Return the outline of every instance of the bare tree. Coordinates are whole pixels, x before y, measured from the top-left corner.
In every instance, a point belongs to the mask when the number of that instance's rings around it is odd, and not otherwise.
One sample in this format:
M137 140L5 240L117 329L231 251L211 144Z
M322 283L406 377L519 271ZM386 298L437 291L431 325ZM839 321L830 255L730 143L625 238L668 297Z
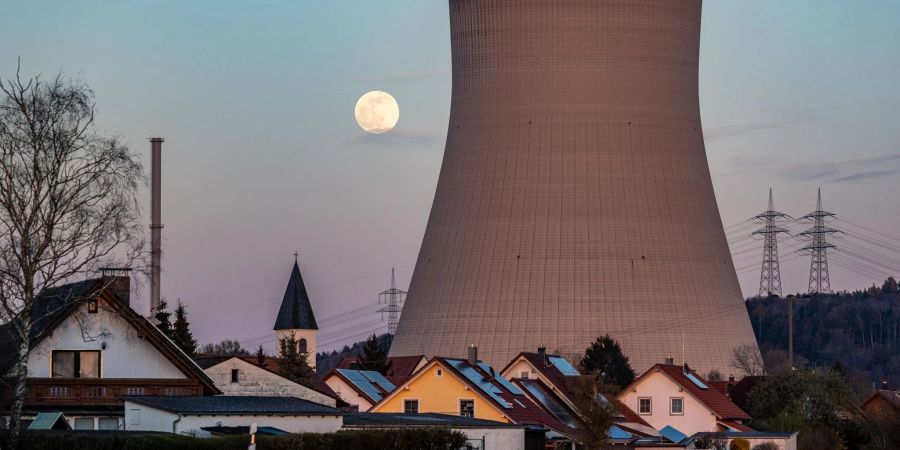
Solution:
M33 322L32 309L37 295L44 289L95 271L103 265L129 266L140 254L142 247L136 192L144 178L141 164L118 138L104 136L94 131L95 106L93 93L83 81L63 79L62 73L51 80L44 80L37 76L24 80L17 69L15 79L0 80L0 312L4 321L9 321L18 343L15 366L12 371L14 388L10 416L9 439L13 449L18 443L20 418L26 390L27 363Z
M765 364L761 355L756 346L749 344L745 344L734 348L732 355L732 366L736 369L740 371L746 376L765 375L766 371Z

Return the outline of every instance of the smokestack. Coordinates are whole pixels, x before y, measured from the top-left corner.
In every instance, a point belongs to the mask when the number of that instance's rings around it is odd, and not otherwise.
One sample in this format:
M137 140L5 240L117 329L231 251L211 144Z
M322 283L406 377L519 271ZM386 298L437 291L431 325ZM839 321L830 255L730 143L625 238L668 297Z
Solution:
M478 358L478 349L475 345L471 345L468 349L468 361L469 365L473 366L477 366Z
M152 153L151 213L151 294L150 315L153 316L159 305L160 301L161 250L161 230L163 226L161 223L161 148L164 138L150 138Z

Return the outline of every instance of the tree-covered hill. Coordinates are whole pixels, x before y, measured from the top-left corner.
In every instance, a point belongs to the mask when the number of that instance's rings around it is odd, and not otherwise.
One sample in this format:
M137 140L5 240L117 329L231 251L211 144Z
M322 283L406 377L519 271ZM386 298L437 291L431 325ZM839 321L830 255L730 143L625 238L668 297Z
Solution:
M890 278L881 286L873 286L865 290L815 295L805 298L799 296L794 301L794 348L796 360L814 366L841 366L858 391L886 380L894 388L900 387L900 296L895 278ZM787 301L782 298L750 298L746 305L759 345L770 368L784 365L787 353Z
M366 341L359 341L350 346L345 345L341 351L321 352L317 353L316 358L317 363L316 372L322 377L338 365L345 357L353 356L357 356L361 354ZM390 349L393 335L387 333L377 336L382 349L386 352Z

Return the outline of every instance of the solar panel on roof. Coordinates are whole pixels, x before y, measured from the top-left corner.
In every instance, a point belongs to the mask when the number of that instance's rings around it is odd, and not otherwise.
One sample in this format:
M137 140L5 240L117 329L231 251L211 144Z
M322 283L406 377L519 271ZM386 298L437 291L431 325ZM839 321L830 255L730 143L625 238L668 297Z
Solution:
M684 375L693 383L698 387L701 389L708 389L708 386L706 385L702 382L692 373L688 372L684 372Z
M618 427L619 426L612 425L608 431L608 437L612 439L630 439L634 436L632 434Z
M364 374L357 370L337 369L338 372L346 378L358 388L375 401L380 401L382 397L381 393Z
M515 395L525 395L522 391L508 380L498 373L494 372L496 381L510 392ZM488 373L493 373L491 366L486 363L482 361L478 361L478 366L483 370Z
M666 439L674 443L682 442L687 436L683 433L671 426L668 425L663 428L659 430L660 435Z
M575 427L578 425L576 420L564 405L538 381L522 379L520 382L537 401L554 416L562 422L571 427Z
M498 403L508 410L513 407L508 403L499 395L501 391L497 386L493 384L466 362L461 360L451 359L445 360L456 370L458 371L466 378L484 392L490 396Z
M563 375L568 376L576 376L581 375L567 360L561 357L555 356L548 357L551 364L559 370Z
M387 392L392 392L395 388L395 386L381 374L375 371L360 371L369 381L378 385Z

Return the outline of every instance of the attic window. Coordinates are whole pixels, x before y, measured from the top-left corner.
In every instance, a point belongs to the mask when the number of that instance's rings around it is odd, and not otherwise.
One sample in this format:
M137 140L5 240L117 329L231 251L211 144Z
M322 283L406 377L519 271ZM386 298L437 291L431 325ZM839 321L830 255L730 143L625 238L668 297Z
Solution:
M232 369L231 372L231 383L238 383L239 381L239 369Z
M435 375L437 377L441 377L442 375L442 369L438 368L437 370L436 368Z
M89 313L97 313L98 309L98 303L96 299L89 299L87 303L87 309Z

